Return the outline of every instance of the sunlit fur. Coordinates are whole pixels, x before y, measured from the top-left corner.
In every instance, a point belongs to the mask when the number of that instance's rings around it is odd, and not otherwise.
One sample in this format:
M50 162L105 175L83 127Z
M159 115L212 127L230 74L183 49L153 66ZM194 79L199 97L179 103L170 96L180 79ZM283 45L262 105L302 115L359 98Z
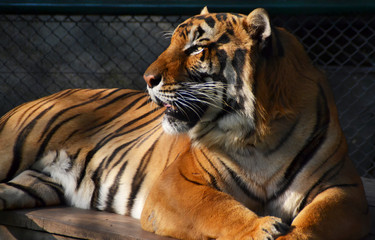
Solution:
M149 97L143 92L119 89L100 89L96 90L80 89L68 90L22 105L5 115L0 121L0 180L5 183L0 184L0 209L8 209L61 204L65 202L70 205L83 208L91 208L124 214L139 218L150 187L160 174L170 161L174 160L184 146L186 140L165 134L161 127L162 110L154 104L150 104Z
M336 108L324 75L312 65L304 49L295 37L283 29L271 26L266 10L256 9L248 15L223 13L215 14L204 8L200 14L185 21L176 28L171 39L171 44L145 72L149 95L139 91L119 89L70 89L21 105L0 118L0 210L61 204L114 212L140 218L143 229L162 235L183 239L360 239L369 231L368 210L361 181L347 155L346 142L338 121Z
M154 82L148 82L148 90L153 101L173 109L173 114L165 115L163 121L165 131L172 134L187 133L196 149L182 156L167 169L151 191L142 214L142 223L144 228L159 234L192 239L210 238L231 239L299 239L358 239L368 232L368 212L361 181L347 156L346 142L339 124L333 98L323 74L313 66L303 47L294 36L283 29L274 27L270 23L267 13L261 9L255 10L247 16L238 14L210 13L206 7L200 15L190 18L177 27L171 39L171 44L145 72L146 81L153 75ZM191 109L197 112L204 108L204 114L196 113L198 121L173 117L176 111L182 113ZM284 237L281 222L291 224L290 230ZM229 194L238 202L232 202L222 192ZM274 216L282 219L265 219L260 216ZM189 100L181 96L180 92L188 92ZM244 205L253 212L239 210ZM170 203L159 199L175 199ZM278 226L276 231L270 226Z

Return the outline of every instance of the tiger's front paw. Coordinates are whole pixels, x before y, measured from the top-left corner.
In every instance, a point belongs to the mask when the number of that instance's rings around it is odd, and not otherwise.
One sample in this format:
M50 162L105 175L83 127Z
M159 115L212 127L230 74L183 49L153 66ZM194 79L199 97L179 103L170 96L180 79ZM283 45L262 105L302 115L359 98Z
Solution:
M280 236L284 235L289 231L289 227L288 225L283 223L281 219L276 217L266 216L267 217L262 217L256 220L253 230L251 233L252 238L250 239L259 240L273 240Z

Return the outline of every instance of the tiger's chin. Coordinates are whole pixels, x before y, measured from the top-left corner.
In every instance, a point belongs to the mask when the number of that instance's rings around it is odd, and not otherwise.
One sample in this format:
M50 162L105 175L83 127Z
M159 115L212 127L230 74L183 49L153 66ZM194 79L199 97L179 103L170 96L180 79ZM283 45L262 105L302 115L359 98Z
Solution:
M190 111L186 110L180 111L170 108L172 107L167 107L163 118L162 124L163 128L166 133L174 135L179 134L186 133L193 128L199 123L201 119L204 114L204 110L198 114L197 113L186 115Z
M176 118L167 114L165 114L162 122L162 126L165 132L172 135L180 134L188 132L196 123L192 122L184 121Z
M208 108L206 104L195 104L193 107L185 108L180 107L178 108L170 104L163 102L156 98L156 103L161 106L165 106L165 112L162 123L163 128L165 132L172 135L185 133L197 125L201 120L204 115L205 115Z

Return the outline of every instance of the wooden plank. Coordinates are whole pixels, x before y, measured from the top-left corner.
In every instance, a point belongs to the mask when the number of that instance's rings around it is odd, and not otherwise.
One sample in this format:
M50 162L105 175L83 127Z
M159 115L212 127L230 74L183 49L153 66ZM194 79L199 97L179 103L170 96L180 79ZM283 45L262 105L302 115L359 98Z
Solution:
M0 239L9 240L35 239L36 240L77 240L76 238L72 238L43 232L25 229L23 228L14 227L10 226L6 226L0 225Z
M147 240L165 240L170 238L161 237L145 231L141 229L139 220L124 216L112 213L66 207L52 207L54 208L32 209L26 209L0 212L0 224L32 230L39 231L44 231L53 234L75 238L92 239L112 239Z

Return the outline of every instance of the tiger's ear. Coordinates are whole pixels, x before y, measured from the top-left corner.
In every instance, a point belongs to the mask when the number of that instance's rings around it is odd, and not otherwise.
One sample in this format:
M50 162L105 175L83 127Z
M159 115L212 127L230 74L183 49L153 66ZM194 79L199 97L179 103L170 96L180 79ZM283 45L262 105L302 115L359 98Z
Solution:
M206 6L201 10L200 15L204 15L209 14L209 12L207 6Z
M267 38L271 36L271 26L268 14L265 9L259 8L254 10L247 16L246 21L246 27L252 39L257 40L259 40L260 44L264 46L267 39Z

